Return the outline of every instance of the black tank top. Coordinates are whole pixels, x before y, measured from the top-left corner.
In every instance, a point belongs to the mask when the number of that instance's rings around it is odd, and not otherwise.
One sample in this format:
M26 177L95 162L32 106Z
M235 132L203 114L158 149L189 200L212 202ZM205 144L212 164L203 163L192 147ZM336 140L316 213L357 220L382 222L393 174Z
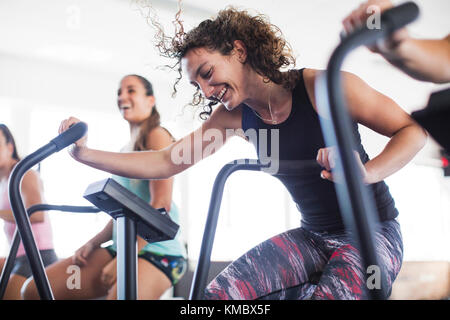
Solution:
M274 125L264 123L248 106L242 104L242 128L245 132L249 129L259 130L264 129L268 130L267 139L268 147L262 149L270 151L271 129L279 129L279 160L315 160L319 149L326 147L321 129L319 117L312 105L306 91L303 76L303 70L301 68L299 80L292 94L292 108L289 116L284 122ZM301 224L304 228L315 231L334 231L344 229L336 193L333 182L321 178L316 171L315 174L304 176L276 176L287 188L302 215ZM369 186L375 199L380 221L392 219L399 216L394 201L385 182L381 181ZM369 158L362 145L357 123L353 122L353 129L357 142L357 150L363 163L368 162ZM257 139L249 139L254 145L258 154L258 158L261 158L259 144L259 135L255 135Z

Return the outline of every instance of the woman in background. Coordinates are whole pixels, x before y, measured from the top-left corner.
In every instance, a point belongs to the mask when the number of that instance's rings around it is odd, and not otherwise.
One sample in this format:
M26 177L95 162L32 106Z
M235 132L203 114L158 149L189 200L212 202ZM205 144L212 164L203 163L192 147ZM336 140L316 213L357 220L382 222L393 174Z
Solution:
M50 267L46 271L54 293L55 299L92 299L106 296L106 299L117 299L117 282L116 238L114 220L110 220L103 230L76 251L74 255ZM130 142L120 151L125 152L151 150L160 150L172 144L175 140L166 129L160 126L160 116L156 108L152 85L147 79L138 75L127 75L121 81L118 93L118 107L124 119L128 122L130 129ZM186 251L178 233L175 239L156 243L148 243L139 236L137 241L138 251L138 299L146 300L153 299L159 299L164 292L179 281L186 269ZM172 201L173 178L153 181L122 178L118 176L112 176L115 180L147 202L154 208L164 208L174 222L179 223L178 209ZM65 272L73 264L80 266L80 288L70 289L66 284L69 275ZM38 298L35 283L31 281L24 291L24 297L29 300ZM114 244L104 248L100 245L112 239Z

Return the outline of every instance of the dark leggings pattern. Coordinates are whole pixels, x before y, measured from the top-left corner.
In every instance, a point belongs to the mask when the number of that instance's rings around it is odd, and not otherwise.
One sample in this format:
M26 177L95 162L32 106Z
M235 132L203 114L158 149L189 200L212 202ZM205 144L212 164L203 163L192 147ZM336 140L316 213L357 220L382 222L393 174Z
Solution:
M365 281L366 271L362 268L359 254L353 243L351 235L346 232L334 233L308 231L300 227L270 238L249 251L231 264L210 283L205 292L206 299L221 300L235 299L240 300L268 299L272 300L281 299L337 299L341 300L358 299L368 299L368 291ZM400 270L403 256L403 247L400 226L396 220L390 220L378 224L376 231L376 249L379 259L383 289L387 298L390 294L393 283Z

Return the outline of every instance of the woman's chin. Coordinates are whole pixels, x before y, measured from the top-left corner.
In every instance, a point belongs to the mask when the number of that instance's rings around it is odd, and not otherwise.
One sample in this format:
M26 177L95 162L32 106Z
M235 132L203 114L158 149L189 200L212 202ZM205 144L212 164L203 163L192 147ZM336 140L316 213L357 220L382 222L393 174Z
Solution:
M230 111L234 110L239 104L236 105L236 104L230 101L226 101L222 102L222 103L227 110Z
M128 115L124 114L122 114L122 118L126 121L131 124L134 124L136 122L134 118Z

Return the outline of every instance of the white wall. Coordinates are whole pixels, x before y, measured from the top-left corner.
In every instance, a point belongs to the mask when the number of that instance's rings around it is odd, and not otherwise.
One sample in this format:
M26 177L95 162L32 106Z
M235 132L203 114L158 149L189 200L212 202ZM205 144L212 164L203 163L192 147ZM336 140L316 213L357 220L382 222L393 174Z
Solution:
M25 155L52 138L56 134L60 119L74 114L90 123L90 146L117 151L127 138L127 129L116 110L116 91L119 80L124 74L137 73L146 76L153 82L163 123L179 138L200 124L184 106L194 91L183 81L176 99L170 99L175 74L155 68L167 62L159 58L152 46L152 31L133 4L126 0L62 1L42 0L38 2L19 0L5 0L0 3L0 120L10 125L16 137L21 154ZM405 240L405 260L430 260L449 259L450 189L440 170L423 164L437 159L438 147L431 141L410 165L387 180L398 206ZM214 259L233 259L270 236L298 225L300 217L282 186L270 177L253 173L234 175L227 184L213 255ZM187 26L192 26L229 4L237 3L241 8L252 8L268 15L283 31L297 55L298 67L324 68L333 48L337 45L341 19L359 4L359 0L286 1L276 2L267 0L227 1L184 1L186 9L184 16ZM234 141L220 152L177 177L174 198L181 208L183 229L192 257L197 257L214 177L224 163L235 158L254 157L252 147L240 141ZM425 106L428 95L439 86L412 80L365 49L359 49L348 58L343 69L356 73L376 89L391 97L409 112ZM63 153L43 164L48 201L82 202L80 195L89 183L103 177L103 173L78 165ZM421 18L409 28L414 36L441 37L450 31L448 16L450 5L448 0L417 1L422 10ZM79 218L52 214L58 253L62 256L69 255L84 241L97 232L106 221L106 216L95 217L89 228L78 230L74 228L65 229L64 225L75 225ZM167 30L171 30L170 22L176 10L175 1L152 1ZM362 128L364 143L371 157L382 149L387 140ZM5 239L0 237L0 248L6 249ZM71 179L79 179L74 185Z

